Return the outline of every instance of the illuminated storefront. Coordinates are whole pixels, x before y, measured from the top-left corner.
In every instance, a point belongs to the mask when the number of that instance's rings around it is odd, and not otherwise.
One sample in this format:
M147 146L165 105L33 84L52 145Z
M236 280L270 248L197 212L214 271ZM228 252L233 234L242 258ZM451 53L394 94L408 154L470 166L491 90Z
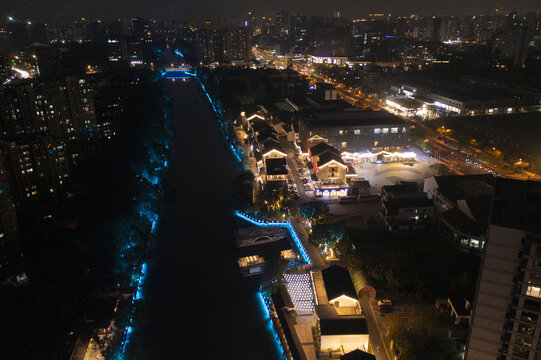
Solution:
M416 159L416 154L413 152L395 152L381 151L376 153L368 152L358 153L342 152L342 158L346 161L350 161L353 163L380 163L397 162L412 161Z

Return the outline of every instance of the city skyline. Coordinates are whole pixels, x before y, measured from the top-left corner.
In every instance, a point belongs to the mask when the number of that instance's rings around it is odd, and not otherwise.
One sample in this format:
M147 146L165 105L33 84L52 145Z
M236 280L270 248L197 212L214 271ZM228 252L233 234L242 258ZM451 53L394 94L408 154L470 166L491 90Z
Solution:
M258 4L245 0L236 1L224 0L203 0L195 2L163 0L159 0L150 2L141 0L121 1L108 1L102 0L80 1L52 0L40 2L8 0L3 5L4 9L0 13L5 17L11 17L22 20L43 21L64 21L83 17L90 19L109 19L143 15L162 20L176 20L191 21L210 18L237 17L241 18L252 11L257 15L266 16L273 16L277 11L287 10L292 14L299 13L310 15L329 15L338 12L343 16L350 18L356 18L366 16L371 13L383 13L404 16L415 14L421 16L437 15L455 15L459 16L480 14L487 15L496 13L496 8L502 13L513 11L521 13L534 11L541 6L541 0L524 0L519 2L514 0L499 1L487 0L460 0L452 2L442 1L414 0L407 3L395 0L369 1L358 3L348 0L341 0L333 2L317 1L303 1L293 4L283 0L267 4L263 3Z
M541 358L541 148L541 7L529 12L540 0L510 1L490 14L502 1L381 0L296 3L217 0L185 1L54 0L14 2L0 8L0 306L2 359L90 360L198 359L325 360L509 360Z

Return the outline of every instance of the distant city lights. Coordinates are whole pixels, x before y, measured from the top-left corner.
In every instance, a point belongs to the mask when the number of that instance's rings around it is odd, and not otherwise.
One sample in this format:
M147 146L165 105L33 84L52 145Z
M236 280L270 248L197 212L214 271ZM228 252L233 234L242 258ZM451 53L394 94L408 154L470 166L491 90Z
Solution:
M12 66L12 70L18 73L20 77L20 78L25 79L30 77L30 73L28 71L13 67Z

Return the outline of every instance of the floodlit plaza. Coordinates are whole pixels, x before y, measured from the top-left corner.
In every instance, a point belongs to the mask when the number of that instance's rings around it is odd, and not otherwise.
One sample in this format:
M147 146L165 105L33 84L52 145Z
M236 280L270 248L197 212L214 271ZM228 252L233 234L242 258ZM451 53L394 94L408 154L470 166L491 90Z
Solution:
M377 164L375 163L363 163L353 164L358 177L368 180L375 192L380 192L382 186L393 185L401 181L422 183L425 178L436 175L436 171L430 167L428 160L423 159L410 163L402 163L398 162Z

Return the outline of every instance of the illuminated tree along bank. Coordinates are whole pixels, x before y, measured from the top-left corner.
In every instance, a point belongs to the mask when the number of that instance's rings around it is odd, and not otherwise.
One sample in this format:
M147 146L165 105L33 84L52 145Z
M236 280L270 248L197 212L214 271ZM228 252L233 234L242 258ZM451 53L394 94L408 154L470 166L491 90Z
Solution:
M105 355L111 359L124 359L130 341L130 337L137 322L137 313L143 303L143 290L150 250L155 242L158 229L160 199L163 193L163 181L167 171L171 142L174 135L173 125L169 117L169 110L170 98L162 94L158 100L161 113L156 114L155 118L145 122L146 126L141 132L141 138L132 142L136 146L142 146L142 156L129 162L132 171L133 207L129 215L119 219L116 229L116 236L118 251L118 258L116 271L124 281L116 284L120 292L126 289L134 289L130 306L117 328L113 328L114 336Z

